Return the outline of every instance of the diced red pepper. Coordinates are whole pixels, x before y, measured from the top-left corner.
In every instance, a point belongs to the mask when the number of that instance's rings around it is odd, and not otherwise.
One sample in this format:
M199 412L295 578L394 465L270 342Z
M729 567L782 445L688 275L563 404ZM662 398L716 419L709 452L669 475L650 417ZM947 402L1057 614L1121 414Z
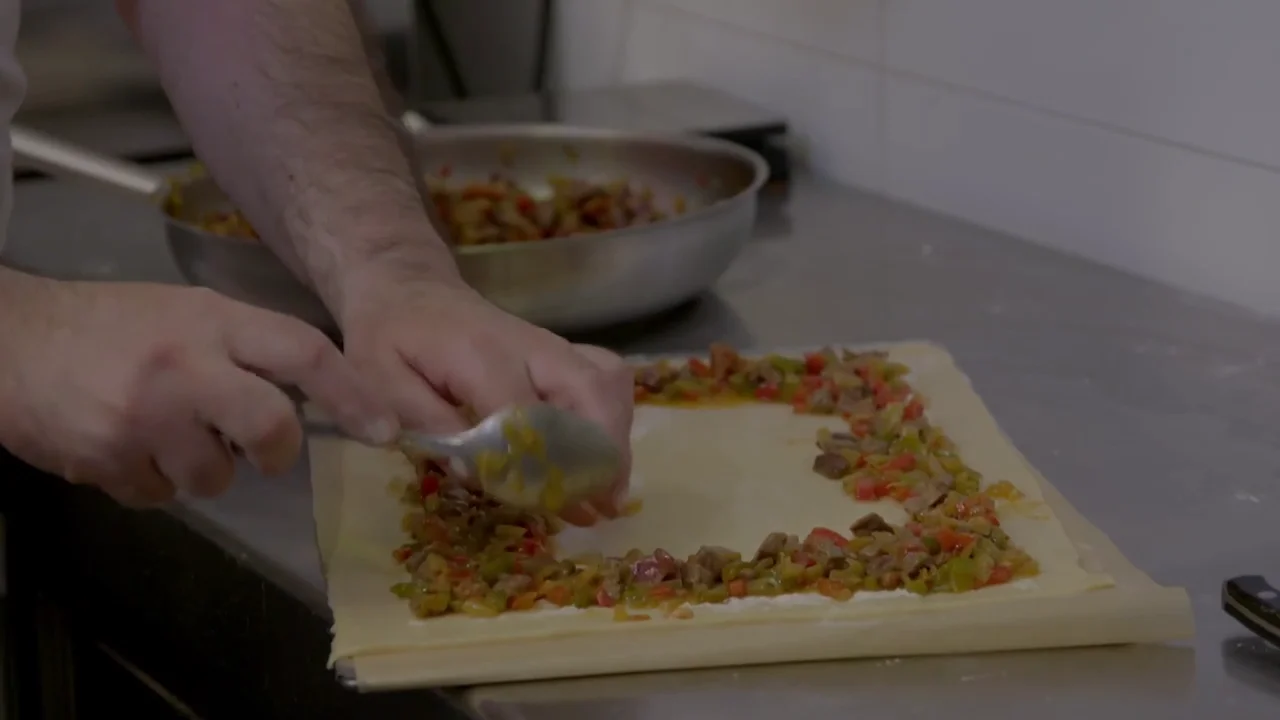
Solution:
M993 568L987 583L989 585L1008 583L1012 578L1012 570L1006 566L998 565Z
M862 420L851 423L850 429L852 434L859 438L862 438L870 435L872 428L872 424L868 421L860 421Z
M888 495L898 502L902 502L913 496L914 492L910 487L904 485L895 484L888 486Z
M745 580L737 579L728 583L728 591L730 596L737 598L745 597L747 594L747 584Z
M546 590L544 594L548 601L558 606L563 607L569 605L572 599L572 594L568 587L561 585L556 585Z
M848 588L836 581L829 578L819 578L815 584L816 588L821 595L835 599L847 599L851 594Z
M867 476L859 477L855 484L855 499L859 501L869 502L877 500L876 478Z
M609 608L616 606L616 599L608 593L605 587L602 586L598 588L595 599L598 606Z
M533 608L536 604L538 600L538 593L530 591L511 597L509 601L509 608L513 610L528 610Z
M943 551L953 553L960 552L973 543L975 539L971 536L967 534L958 532L949 528L941 528L937 533L935 537Z
M913 453L903 453L892 458L889 462L885 464L884 469L888 470L909 471L914 470L916 466L916 459Z
M393 557L398 563L402 563L408 559L413 553L413 547L405 545L395 549L393 552Z
M664 585L660 585L653 588L648 592L651 599L662 599L672 597L676 591L670 586Z
M689 358L688 363L690 371L697 377L709 377L713 374L710 366L705 362L698 358Z
M535 202L528 195L521 195L516 202L517 209L523 214L532 214L536 208Z
M534 539L528 538L521 541L520 548L520 552L527 555L533 555L538 553L542 548L541 543Z
M923 404L918 400L913 399L905 406L903 415L904 419L909 421L918 419L923 416L924 412Z
M423 498L434 495L439 491L441 483L441 478L437 475L433 473L428 473L423 476L420 483L420 493Z
M878 409L882 409L892 402L892 393L886 384L881 381L877 381L872 385L875 405Z
M923 533L923 526L918 522L912 521L905 524L906 529L914 535L918 537Z
M823 386L827 382L826 379L818 375L805 375L800 378L800 382L802 387L810 391L815 390Z
M817 527L812 530L806 538L805 543L807 546L816 542L827 541L835 544L841 547L847 546L849 541L840 532L824 527Z
M805 368L807 373L811 375L820 375L826 366L826 358L818 353L813 353L805 356Z
M778 398L780 391L779 387L775 385L765 385L755 389L755 396L759 399L768 401L772 401Z

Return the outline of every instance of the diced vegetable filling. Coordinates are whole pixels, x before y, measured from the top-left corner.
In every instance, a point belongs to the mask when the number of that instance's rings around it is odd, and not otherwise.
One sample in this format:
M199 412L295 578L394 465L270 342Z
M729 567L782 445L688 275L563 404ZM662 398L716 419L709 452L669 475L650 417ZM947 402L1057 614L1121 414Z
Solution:
M815 474L839 483L855 501L896 500L910 516L905 525L893 525L874 512L863 516L846 529L814 528L804 538L783 532L770 533L750 556L729 548L705 546L683 560L663 550L632 550L623 557L585 556L560 559L555 553L556 519L509 508L448 480L444 466L427 460L404 500L412 507L403 520L410 540L394 553L411 577L393 587L419 618L454 613L483 617L547 605L612 608L618 621L647 620L653 608L675 619L693 616L688 606L740 598L806 592L846 601L858 592L902 589L919 594L965 592L1039 574L1038 565L1001 530L995 503L1020 499L1021 493L1007 481L988 483L959 457L955 446L940 429L929 424L923 399L907 384L908 367L889 361L884 353L827 350L800 358L774 356L748 360L725 345L712 345L709 359L647 365L635 369L636 402L680 405L747 401L791 404L795 412L843 418L848 430L818 432Z
M537 194L500 174L493 174L488 181L459 183L449 181L450 172L447 167L427 179L430 195L450 241L459 246L526 242L603 232L652 223L686 212L687 202L681 197L675 197L666 211L661 210L651 188L624 180L599 183L578 178L554 176L546 179L551 193ZM257 239L259 235L243 214L233 209L209 212L196 219L196 223L209 232L224 236ZM168 214L184 217L184 198L176 187L169 194L165 206Z

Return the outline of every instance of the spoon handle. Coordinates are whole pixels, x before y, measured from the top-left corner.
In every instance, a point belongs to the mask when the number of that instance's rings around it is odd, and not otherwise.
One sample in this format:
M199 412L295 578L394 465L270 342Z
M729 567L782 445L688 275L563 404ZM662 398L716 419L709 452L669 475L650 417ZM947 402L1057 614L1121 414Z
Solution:
M402 448L421 454L450 457L461 457L465 454L453 438L440 438L422 433L402 432L395 443ZM340 438L361 441L352 436L335 423L326 420L306 419L302 423L305 434Z

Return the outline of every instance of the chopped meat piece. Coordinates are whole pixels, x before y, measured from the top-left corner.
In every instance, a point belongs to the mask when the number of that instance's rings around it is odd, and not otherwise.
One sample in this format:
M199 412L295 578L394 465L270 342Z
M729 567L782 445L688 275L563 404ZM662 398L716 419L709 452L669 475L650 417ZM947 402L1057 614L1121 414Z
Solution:
M857 450L859 443L858 439L850 433L832 433L828 436L819 440L816 445L825 452L834 452L840 450Z
M819 388L812 393L809 397L807 405L808 412L819 415L833 414L836 409L836 396L828 388Z
M863 380L853 373L837 365L828 364L822 374L831 381L835 388L842 391L842 398L846 396L856 400L861 398L861 390L864 386Z
M770 558L775 557L783 550L788 538L787 533L775 532L769 534L759 547L753 559L757 562L765 558Z
M838 480L852 473L853 469L852 463L841 454L833 452L825 452L815 458L813 464L813 471L832 480Z
M719 343L713 343L710 347L710 367L714 378L722 380L738 370L742 363L737 351L727 345Z
M880 576L892 570L896 569L897 563L894 557L890 555L880 554L870 558L866 565L866 571L868 576Z
M672 555L660 549L654 552L652 556L643 558L632 564L631 571L632 578L636 581L643 583L656 583L675 577L679 570L678 563Z
M904 554L900 564L900 568L903 574L909 577L915 577L918 572L932 566L932 557L926 552L913 551Z
M941 502L947 496L947 490L942 482L930 481L919 486L916 491L916 495L909 498L902 503L904 510L912 515L919 514Z
M886 454L890 447L889 443L881 439L873 437L861 438L859 447L860 451L867 454Z
M881 588L885 590L894 590L898 588L902 585L902 573L895 571L889 571L884 573L880 576L879 581Z
M873 416L876 410L873 398L862 396L861 392L846 391L842 393L837 404L837 409L840 413L852 416Z
M693 561L693 558L684 564L682 571L682 581L686 587L693 588L701 586L705 587L713 584L717 581L719 577L717 573L713 572L705 566Z
M888 523L877 513L869 513L858 520L852 525L851 530L854 535L860 537L867 537L876 532L893 532L893 527Z
M690 560L706 568L716 575L720 574L724 567L729 563L740 559L740 553L723 547L715 546L702 546Z
M760 384L771 386L776 386L783 380L783 376L782 372L773 366L767 363L760 363L751 369L750 376Z

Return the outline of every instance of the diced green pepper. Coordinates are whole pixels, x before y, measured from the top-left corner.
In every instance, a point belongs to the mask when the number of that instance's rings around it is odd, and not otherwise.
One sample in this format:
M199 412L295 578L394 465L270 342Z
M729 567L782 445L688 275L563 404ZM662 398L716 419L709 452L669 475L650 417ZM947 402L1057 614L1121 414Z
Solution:
M929 588L928 580L922 577L912 579L908 579L904 584L904 588L909 592L920 595L928 594Z
M974 590L978 580L977 573L977 565L972 558L956 557L946 562L939 570L939 579L945 581L947 587L953 592L959 593Z
M726 584L738 578L742 571L748 567L748 563L741 561L729 562L722 570L721 575L722 582Z
M877 435L882 439L890 440L896 437L903 421L905 406L900 402L891 402L877 414L875 427Z
M491 607L484 599L470 598L463 601L459 610L464 614L475 617L493 617L498 615L502 611Z
M572 604L578 608L585 608L590 607L595 604L595 593L591 587L583 585L574 589Z
M479 572L482 578L488 583L492 583L496 582L511 572L514 566L514 556L509 553L504 553L486 560L480 565Z
M415 616L424 618L445 613L451 608L451 596L449 592L439 592L437 593L426 593L418 594L410 598L410 608Z
M978 493L980 488L980 479L976 472L968 470L963 470L955 475L955 490L962 495L967 496Z
M781 584L776 577L763 577L748 581L747 586L747 594L753 596L769 596L778 594L782 589Z

